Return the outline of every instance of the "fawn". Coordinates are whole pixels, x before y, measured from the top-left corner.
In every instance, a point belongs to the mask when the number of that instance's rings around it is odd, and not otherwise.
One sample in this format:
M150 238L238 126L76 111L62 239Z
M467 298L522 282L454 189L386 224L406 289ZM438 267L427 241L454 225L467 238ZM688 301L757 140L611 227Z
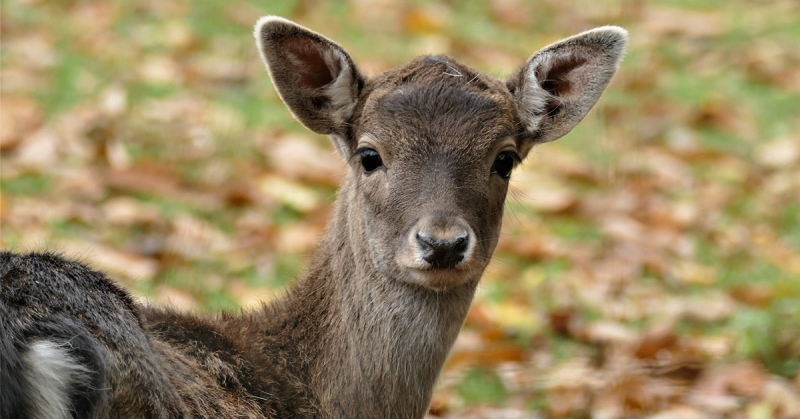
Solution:
M536 144L556 140L570 131L592 108L617 70L627 44L627 31L610 26L593 29L546 47L529 58L514 75L502 82L443 56L424 56L371 78L361 73L341 45L283 18L268 16L259 20L254 31L258 47L279 94L298 121L316 133L327 135L349 167L326 234L306 273L278 301L248 313L205 318L137 304L127 292L103 274L53 254L0 252L0 418L152 418L219 417L423 418L428 408L436 379L465 318L479 280L497 244L510 175Z

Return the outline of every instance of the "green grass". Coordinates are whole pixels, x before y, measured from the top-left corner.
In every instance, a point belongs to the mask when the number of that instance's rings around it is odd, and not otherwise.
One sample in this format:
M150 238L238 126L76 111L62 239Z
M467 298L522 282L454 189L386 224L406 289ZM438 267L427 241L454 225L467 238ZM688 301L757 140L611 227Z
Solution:
M481 369L471 369L457 387L459 394L466 402L483 405L500 405L508 398L508 392L501 380L494 372Z
M777 221L778 225L778 230L782 239L787 243L793 247L796 251L800 251L800 203L796 202L791 202L781 212Z
M3 180L2 184L0 188L3 194L29 196L35 196L44 194L50 190L52 186L52 180L50 176L43 174L26 173L14 178Z
M786 299L776 301L766 310L745 309L739 310L729 322L730 329L741 335L741 339L737 341L736 352L743 358L759 360L773 373L789 378L794 377L800 365L800 352L797 343L800 338L800 299Z

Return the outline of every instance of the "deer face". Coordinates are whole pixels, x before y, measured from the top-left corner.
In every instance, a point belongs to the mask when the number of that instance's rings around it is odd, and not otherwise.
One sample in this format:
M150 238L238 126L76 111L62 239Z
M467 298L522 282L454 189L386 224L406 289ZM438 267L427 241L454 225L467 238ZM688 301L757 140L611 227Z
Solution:
M355 151L350 158L350 176L359 192L366 224L364 230L373 262L380 271L394 278L435 289L446 289L469 280L478 280L496 245L511 171L520 159L521 122L513 106L513 98L503 84L443 57L422 57L375 80L373 89L368 89L359 117L355 122Z
M350 165L341 199L346 199L349 240L359 244L357 251L368 253L372 265L381 276L440 291L478 280L496 247L511 171L535 144L554 140L569 132L593 106L617 69L627 38L622 28L599 28L547 47L533 56L505 83L440 56L420 57L403 66L369 79L360 74L348 54L338 45L317 34L281 18L267 17L258 22L255 35L265 62L281 96L296 118L314 132L329 135L338 151Z

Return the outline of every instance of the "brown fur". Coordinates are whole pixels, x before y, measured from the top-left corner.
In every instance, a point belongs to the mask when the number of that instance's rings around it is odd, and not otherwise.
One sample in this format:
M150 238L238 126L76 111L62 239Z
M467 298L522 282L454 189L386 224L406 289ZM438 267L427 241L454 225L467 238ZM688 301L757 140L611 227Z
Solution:
M625 46L625 32L618 28L597 29L548 47L533 57L505 83L442 56L426 56L370 79L361 74L345 51L330 40L281 18L264 18L256 28L257 41L279 93L298 120L316 132L329 135L350 168L335 205L335 215L307 273L279 300L254 312L206 319L153 307L141 307L110 279L84 266L50 254L17 255L0 252L0 334L0 382L5 390L0 397L0 417L36 417L44 408L31 391L44 385L21 374L35 341L55 342L64 351L48 355L48 362L77 363L85 373L68 394L73 417L327 417L422 418L428 407L435 381L467 313L478 282L497 244L508 181L500 172L500 153L523 159L535 142L550 141L568 132L591 109L616 69ZM365 147L379 154L381 165L369 170L362 162ZM448 258L446 264L429 258L440 253Z

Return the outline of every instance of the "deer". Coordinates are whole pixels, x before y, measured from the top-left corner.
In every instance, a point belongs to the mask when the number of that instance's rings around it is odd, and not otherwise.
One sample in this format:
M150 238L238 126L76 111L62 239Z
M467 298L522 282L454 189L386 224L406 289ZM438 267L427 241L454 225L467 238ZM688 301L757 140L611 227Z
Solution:
M328 136L347 167L327 230L306 271L283 295L255 310L205 317L141 303L107 275L52 252L0 253L0 418L23 418L422 418L428 410L437 378L463 324L480 279L498 242L511 173L536 145L556 140L571 131L592 109L618 69L627 45L627 31L614 25L595 28L549 45L532 55L505 81L486 75L443 55L420 56L401 66L376 75L363 75L345 49L334 41L284 18L266 15L255 26L256 43L277 92L295 118L312 132Z

